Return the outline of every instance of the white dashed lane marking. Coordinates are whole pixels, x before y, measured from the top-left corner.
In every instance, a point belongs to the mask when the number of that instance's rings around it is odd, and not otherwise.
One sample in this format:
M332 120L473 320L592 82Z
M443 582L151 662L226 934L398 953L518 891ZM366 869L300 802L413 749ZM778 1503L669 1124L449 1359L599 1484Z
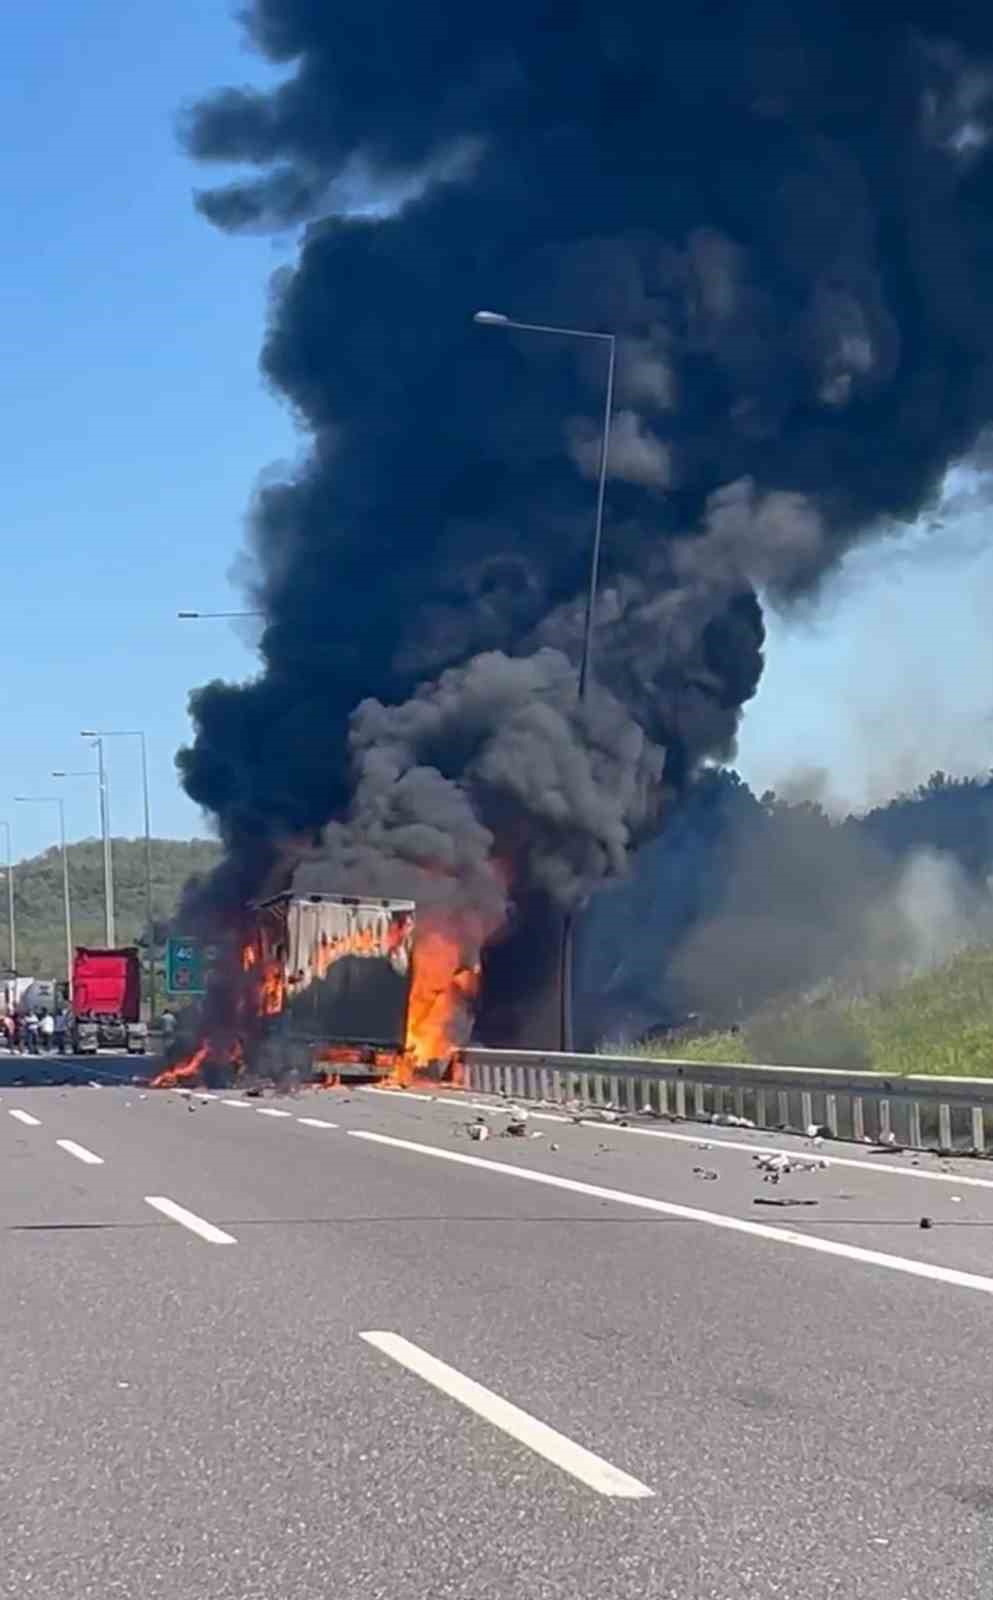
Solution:
M59 1138L56 1142L57 1146L84 1164L93 1165L100 1165L104 1164L103 1158L81 1145L72 1140Z
M26 1126L35 1127L41 1126L40 1120L20 1108L9 1109L9 1115L16 1120Z
M378 1330L360 1333L363 1340L514 1439L598 1493L611 1498L640 1499L653 1497L653 1490L534 1417L397 1334Z
M216 1244L233 1244L237 1242L234 1237L165 1196L144 1196L146 1203L171 1220L178 1223L208 1242Z

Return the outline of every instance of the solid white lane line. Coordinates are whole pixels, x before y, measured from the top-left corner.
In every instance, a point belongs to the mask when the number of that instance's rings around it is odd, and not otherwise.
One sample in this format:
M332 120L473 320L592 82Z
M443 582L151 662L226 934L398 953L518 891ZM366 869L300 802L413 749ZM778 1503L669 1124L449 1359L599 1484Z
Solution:
M993 1278L789 1230L622 1191L607 1188L482 1158L439 1149L411 1141L359 1130L349 1130L349 1136L518 1179L687 1220L814 1252L838 1257L950 1285L993 1294Z
M21 1109L16 1108L9 1110L9 1115L23 1124L27 1126L36 1127L41 1125L40 1119Z
M779 1146L732 1140L721 1137L721 1130L705 1122L698 1124L698 1132L680 1133L640 1126L598 1123L594 1118L580 1118L582 1125L620 1135L629 1134L698 1146L702 1138L711 1143L714 1152L721 1148L752 1154L787 1154L810 1158L811 1151L796 1144ZM813 1154L828 1161L831 1166L993 1190L993 1179L864 1160L840 1156L819 1147ZM499 1113L504 1107L492 1102L480 1102L420 1095L412 1096L405 1091L388 1091L401 1097L431 1100L443 1108L452 1109L461 1106ZM576 1121L572 1117L529 1109L527 1102L519 1102L528 1109L530 1119L561 1124ZM384 1091L370 1088L364 1092L381 1095Z
M395 1333L378 1331L360 1332L363 1340L559 1468L602 1495L616 1498L637 1499L653 1497L653 1490L532 1416Z
M277 1118L289 1118L293 1114L282 1109L258 1107L257 1110L259 1114Z
M325 1129L336 1129L338 1124L311 1117L299 1117L295 1120L302 1124L311 1127Z
M146 1203L167 1217L185 1227L206 1241L217 1244L232 1244L237 1242L234 1237L168 1198L160 1196L144 1196Z
M238 1108L255 1109L253 1102L246 1100L225 1099L221 1102L226 1105Z
M104 1164L103 1158L97 1155L85 1147L69 1139L57 1139L56 1143L58 1147L85 1164L94 1165Z

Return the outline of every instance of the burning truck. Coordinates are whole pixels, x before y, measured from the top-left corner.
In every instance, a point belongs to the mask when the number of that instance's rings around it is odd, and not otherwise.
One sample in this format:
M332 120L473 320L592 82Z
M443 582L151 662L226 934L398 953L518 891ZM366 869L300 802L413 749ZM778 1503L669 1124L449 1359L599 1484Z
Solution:
M262 1019L258 1064L263 1072L309 1074L317 1067L360 1067L375 1073L392 1073L397 1058L406 1051L413 968L415 904L410 900L356 898L324 892L297 896L286 892L257 904L255 933L242 952L243 969L256 975L258 1006Z
M247 1075L278 1080L335 1079L343 1074L406 1079L418 1070L451 1068L476 992L479 970L459 967L453 936L426 917L418 926L414 900L286 890L251 905L236 957L233 949L212 974L204 1013L189 1014L202 1031L196 1048L177 1051L152 1083L163 1088L198 1079Z

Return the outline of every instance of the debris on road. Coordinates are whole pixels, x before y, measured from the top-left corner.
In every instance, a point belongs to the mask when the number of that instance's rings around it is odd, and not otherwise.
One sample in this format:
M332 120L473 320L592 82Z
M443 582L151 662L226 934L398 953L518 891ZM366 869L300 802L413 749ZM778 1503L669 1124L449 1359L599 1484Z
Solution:
M478 1142L482 1142L489 1138L489 1129L484 1122L479 1121L468 1125L468 1131L470 1139Z
M755 1155L752 1160L763 1175L763 1181L778 1184L781 1178L793 1172L807 1172L828 1170L830 1163L824 1158L813 1159L797 1157L783 1152L773 1155Z
M820 1203L816 1199L795 1197L758 1197L753 1200L753 1204L781 1207L808 1206L816 1206Z
M934 1227L933 1220L927 1216L923 1216L920 1220L919 1228L923 1230L928 1230Z
M733 1114L719 1113L714 1112L710 1118L711 1124L716 1126L733 1127L755 1130L757 1124L751 1119Z
M693 1168L694 1176L704 1181L718 1181L719 1177L719 1173L713 1169L698 1166Z
M557 1143L551 1143L549 1146L549 1150L552 1152L558 1152L560 1147Z
M792 1170L792 1163L790 1158L785 1152L772 1156L756 1155L753 1159L759 1171L763 1172L763 1181L778 1184L782 1176L789 1174Z

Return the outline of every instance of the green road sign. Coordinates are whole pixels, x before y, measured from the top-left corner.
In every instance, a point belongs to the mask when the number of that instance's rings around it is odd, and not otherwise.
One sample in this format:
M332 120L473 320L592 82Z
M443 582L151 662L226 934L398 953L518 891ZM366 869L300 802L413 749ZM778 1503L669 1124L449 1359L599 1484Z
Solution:
M200 940L193 938L171 937L166 942L166 991L175 995L197 995L205 993L205 971L216 953L212 947L205 947Z

